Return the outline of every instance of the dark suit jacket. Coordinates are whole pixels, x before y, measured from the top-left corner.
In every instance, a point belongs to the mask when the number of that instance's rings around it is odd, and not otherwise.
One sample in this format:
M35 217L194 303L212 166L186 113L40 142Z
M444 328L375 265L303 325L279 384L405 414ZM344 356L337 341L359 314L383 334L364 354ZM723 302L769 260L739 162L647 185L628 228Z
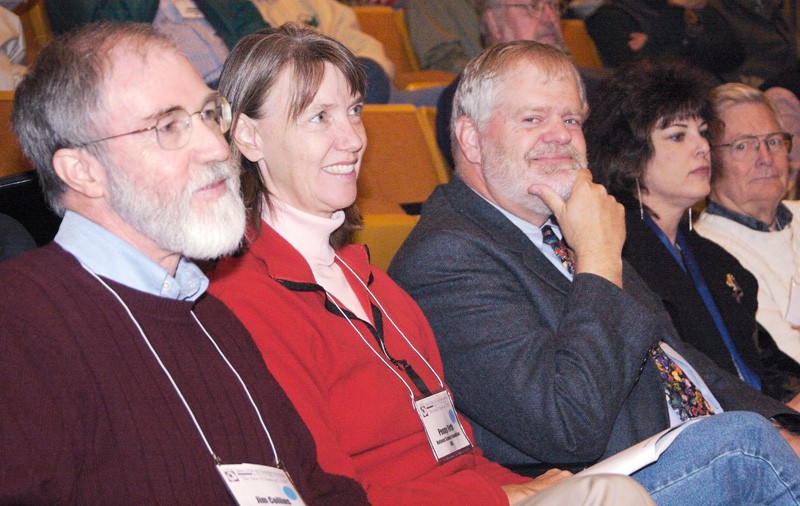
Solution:
M624 291L595 274L577 274L572 283L558 271L516 226L456 177L449 184L439 187L423 207L421 219L396 256L389 269L390 275L418 301L433 327L444 362L447 380L454 392L456 405L473 423L476 441L489 458L508 465L539 463L565 464L590 462L609 456L667 427L669 421L662 383L647 351L661 339L671 345L696 368L726 410L756 411L766 416L793 412L779 402L761 395L680 340L658 298L626 263L624 273Z

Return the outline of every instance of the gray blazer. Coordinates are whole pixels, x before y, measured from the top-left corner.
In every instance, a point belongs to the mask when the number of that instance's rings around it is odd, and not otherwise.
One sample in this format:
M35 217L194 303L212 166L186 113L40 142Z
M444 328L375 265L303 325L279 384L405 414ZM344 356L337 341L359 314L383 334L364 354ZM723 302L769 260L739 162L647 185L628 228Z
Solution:
M702 376L725 410L754 411L768 417L778 413L794 413L788 407L755 391L680 340L660 302L628 264L624 268L624 290L596 275L578 273L571 284L515 225L455 176L451 182L437 189L423 207L421 219L391 263L389 274L416 299L431 323L444 361L446 378L454 393L456 406L473 424L476 442L490 459L508 465L589 463L611 455L669 426L669 418L662 383L648 353L649 348L661 339L685 357Z

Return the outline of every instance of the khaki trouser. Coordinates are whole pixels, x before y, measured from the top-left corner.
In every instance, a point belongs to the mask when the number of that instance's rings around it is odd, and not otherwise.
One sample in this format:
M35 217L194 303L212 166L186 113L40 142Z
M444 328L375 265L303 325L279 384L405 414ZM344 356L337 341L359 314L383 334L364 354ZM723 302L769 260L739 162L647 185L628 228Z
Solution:
M569 478L514 505L516 506L555 506L578 505L590 506L611 505L652 505L656 504L645 490L634 479L621 475L595 475L591 476Z

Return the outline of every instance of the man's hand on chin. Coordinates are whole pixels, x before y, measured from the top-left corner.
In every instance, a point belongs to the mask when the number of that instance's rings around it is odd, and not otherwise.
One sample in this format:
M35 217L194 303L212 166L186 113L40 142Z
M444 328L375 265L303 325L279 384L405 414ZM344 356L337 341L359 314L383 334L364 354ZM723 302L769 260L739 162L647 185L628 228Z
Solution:
M624 209L613 197L608 194L603 186L593 183L590 172L586 168L578 170L570 197L565 202L551 187L544 185L534 185L529 188L529 193L540 198L549 207L558 223L566 241L575 254L577 260L576 273L593 273L606 279L622 288L622 260L621 255L626 235Z

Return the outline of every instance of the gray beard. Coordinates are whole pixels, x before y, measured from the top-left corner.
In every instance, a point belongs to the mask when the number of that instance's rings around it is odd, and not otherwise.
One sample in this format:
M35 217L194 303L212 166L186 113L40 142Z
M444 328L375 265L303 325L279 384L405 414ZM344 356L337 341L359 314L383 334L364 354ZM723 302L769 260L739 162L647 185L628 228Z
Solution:
M585 158L571 147L566 147L573 159L568 162L557 164L548 164L536 163L532 161L538 155L557 152L566 148L557 147L533 150L525 155L528 166L525 174L518 174L517 163L510 159L508 153L489 147L484 153L483 171L485 180L497 191L501 192L505 198L516 203L531 212L543 216L549 216L552 212L548 206L539 198L528 193L528 188L535 183L547 183L565 201L570 197L574 181L574 174L586 164ZM552 175L562 171L566 172L569 176L565 174L558 178L550 178L549 182L543 177ZM524 177L533 173L536 177Z
M201 260L210 260L236 251L244 234L246 222L245 208L239 191L240 185L236 165L229 160L224 162L208 163L204 172L195 175L186 187L176 191L170 188L137 188L124 171L112 167L108 170L110 193L109 204L121 218L167 251L178 253L190 258ZM228 191L222 196L200 209L193 209L192 196L195 191L223 178L227 177L225 183Z

